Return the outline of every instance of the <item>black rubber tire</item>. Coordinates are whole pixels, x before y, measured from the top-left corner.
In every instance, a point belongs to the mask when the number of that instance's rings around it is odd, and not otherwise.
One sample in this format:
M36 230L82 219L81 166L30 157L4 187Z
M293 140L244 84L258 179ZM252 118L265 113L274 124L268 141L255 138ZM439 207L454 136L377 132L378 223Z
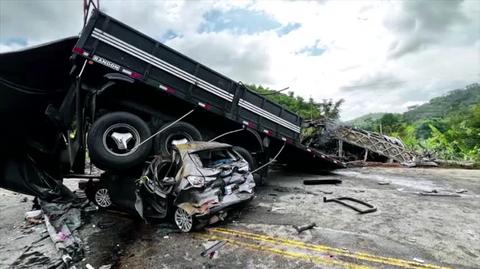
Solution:
M242 147L236 146L234 146L233 149L235 151L245 159L249 165L250 171L252 171L256 168L255 161L253 157L250 152L246 149Z
M96 205L99 209L107 209L112 207L113 205L110 194L109 193L108 187L106 184L99 182L88 182L84 192L87 197L89 201ZM108 194L109 199L111 204L109 206L105 206L97 202L96 198L97 192L98 192L102 189L106 189Z
M87 143L90 159L98 168L105 170L110 170L119 171L127 169L142 163L147 157L151 151L152 145L152 141L150 140L145 143L135 151L122 156L112 154L107 148L103 140L104 133L112 126L115 124L125 124L137 131L139 136L140 142L146 140L151 134L149 127L141 118L133 114L126 112L113 112L105 115L96 120L89 130L88 135Z
M186 122L182 122L180 121L167 129L155 137L154 148L155 154L159 154L163 156L171 156L171 151L169 143L174 136L186 137L189 142L194 141L202 141L203 138L199 130L192 125ZM171 124L172 123L167 123L161 127L160 130Z

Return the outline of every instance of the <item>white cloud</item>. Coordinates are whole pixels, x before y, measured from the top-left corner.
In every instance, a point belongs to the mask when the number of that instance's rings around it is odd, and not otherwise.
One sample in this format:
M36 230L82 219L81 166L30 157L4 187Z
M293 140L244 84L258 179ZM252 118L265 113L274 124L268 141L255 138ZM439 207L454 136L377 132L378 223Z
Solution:
M296 94L318 100L326 98L344 98L342 117L348 119L372 112L392 111L397 112L405 111L407 106L426 101L447 91L480 80L480 2L476 0L465 1L253 1L125 1L103 0L102 7L108 14L159 40L168 31L172 31L180 36L165 42L174 48L234 79L249 83L263 84L278 89L289 86ZM38 1L33 5L21 0L15 1L0 1L0 50L17 49L23 45L11 41L22 37L31 44L77 34L81 27L82 10L76 1ZM265 13L284 25L297 23L301 26L284 35L279 36L276 29L252 34L230 31L199 33L198 29L205 19L204 14L213 9L226 11L240 8L244 8ZM298 52L315 45L325 50L321 55L314 56Z

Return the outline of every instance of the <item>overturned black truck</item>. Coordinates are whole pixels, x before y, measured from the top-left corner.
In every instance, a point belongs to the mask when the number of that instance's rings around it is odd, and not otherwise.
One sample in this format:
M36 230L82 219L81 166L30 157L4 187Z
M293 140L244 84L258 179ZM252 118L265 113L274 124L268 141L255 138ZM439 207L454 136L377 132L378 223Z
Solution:
M213 141L230 144L249 164L250 170L255 172L257 183L267 176L268 164L272 158L293 167L315 172L343 168L344 164L314 148L302 144L302 129L303 119L298 115L252 91L242 84L224 76L165 45L139 32L99 11L95 10L79 36L65 39L19 51L0 54L0 111L2 127L0 133L0 187L37 196L43 199L53 199L72 195L61 183L62 178L84 175L86 160L112 175L136 175L154 155L170 156L172 152L172 142Z

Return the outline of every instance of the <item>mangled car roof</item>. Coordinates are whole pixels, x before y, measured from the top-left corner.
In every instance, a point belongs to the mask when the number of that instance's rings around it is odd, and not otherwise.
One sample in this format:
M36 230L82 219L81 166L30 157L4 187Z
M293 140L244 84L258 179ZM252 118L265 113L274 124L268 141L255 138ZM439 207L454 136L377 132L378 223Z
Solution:
M219 149L224 148L231 148L232 146L228 144L215 142L202 142L198 141L200 142L192 142L184 144L180 144L176 145L177 149L182 153L184 152L191 153L197 152L205 150Z

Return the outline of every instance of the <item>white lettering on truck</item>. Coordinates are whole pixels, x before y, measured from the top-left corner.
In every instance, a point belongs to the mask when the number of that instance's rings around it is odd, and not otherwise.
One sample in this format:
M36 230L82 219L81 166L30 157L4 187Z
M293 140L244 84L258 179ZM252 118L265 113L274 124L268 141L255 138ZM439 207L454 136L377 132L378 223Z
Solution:
M120 66L114 63L96 55L95 54L92 58L92 60L103 65L111 68L117 71L121 70L120 69Z

